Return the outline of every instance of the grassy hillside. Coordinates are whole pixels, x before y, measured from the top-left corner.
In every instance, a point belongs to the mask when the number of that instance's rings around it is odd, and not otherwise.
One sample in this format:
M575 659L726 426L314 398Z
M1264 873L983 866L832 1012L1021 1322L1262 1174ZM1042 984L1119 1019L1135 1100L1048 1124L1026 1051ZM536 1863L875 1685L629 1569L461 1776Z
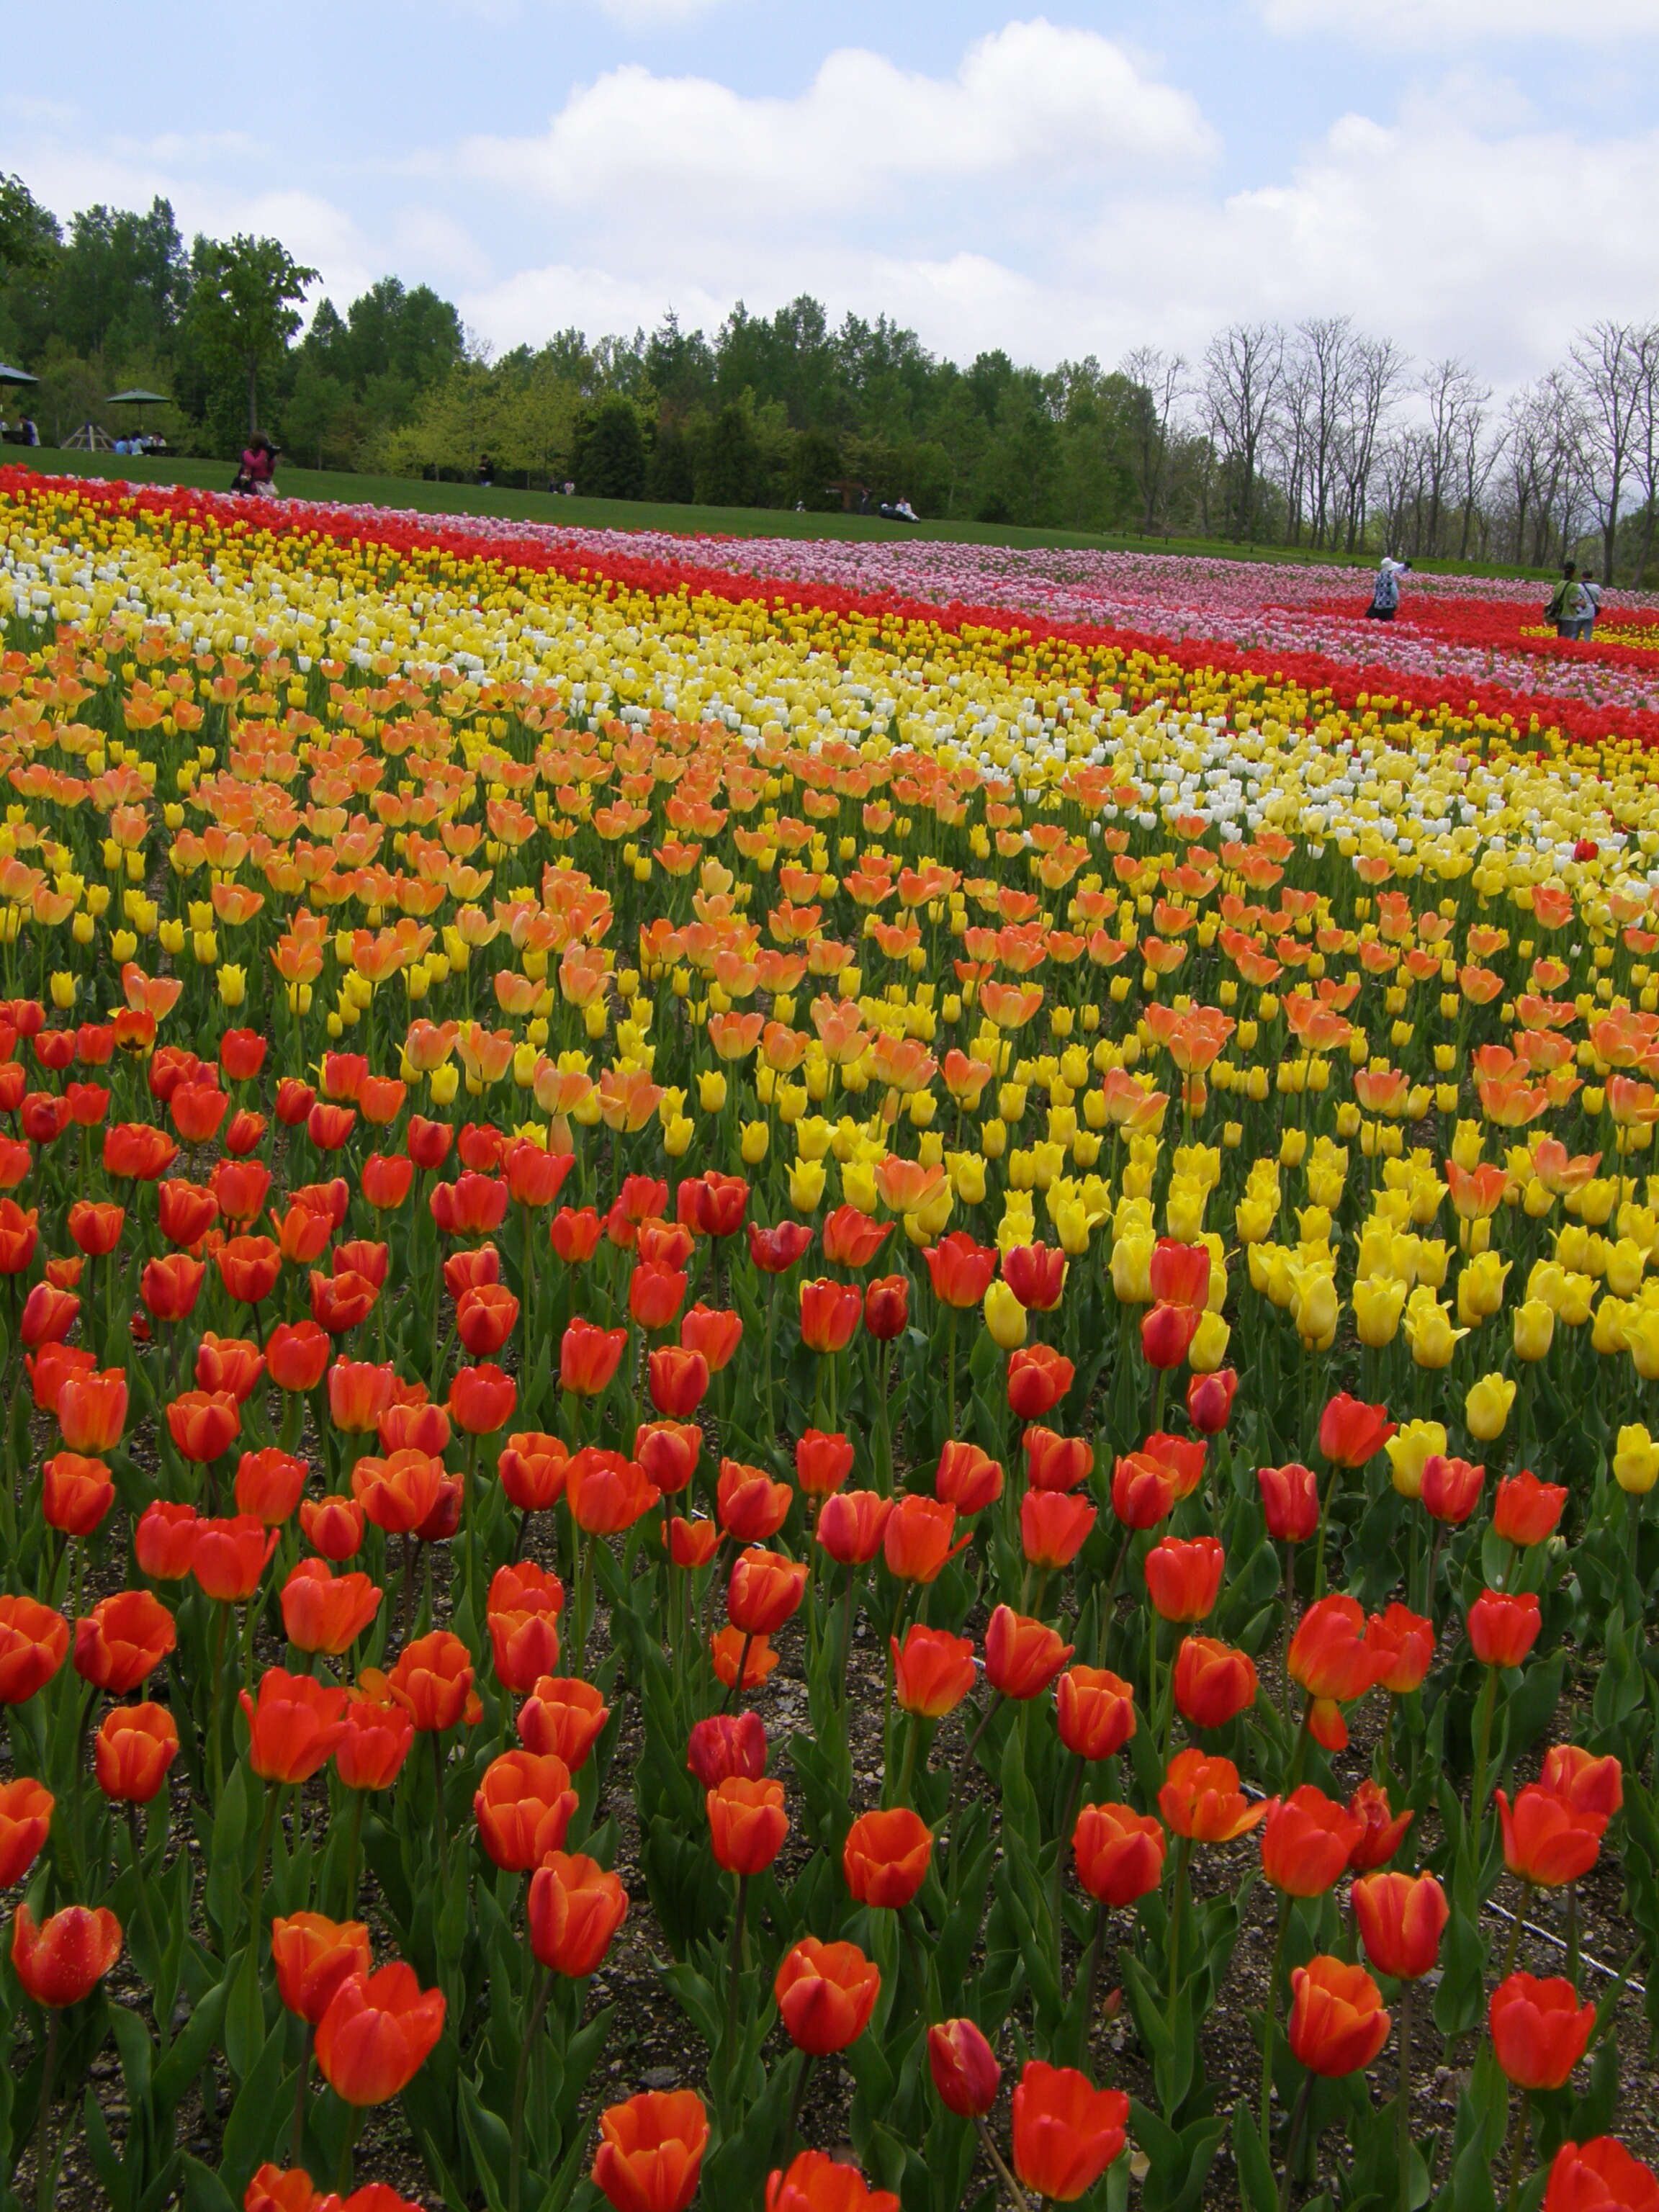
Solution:
M1166 552L1186 556L1328 564L1343 557L1299 548L1245 547L1225 542L1103 536L958 521L927 521L911 526L857 515L611 501L306 469L283 463L279 479L286 496L436 513L459 513L562 526L694 535L828 538L868 541L909 538L1020 548L1051 547ZM184 459L152 461L132 457L3 447L0 460L55 472L227 489L234 471L230 463ZM1426 570L1512 575L1541 573L1468 562L1440 561L1419 563Z

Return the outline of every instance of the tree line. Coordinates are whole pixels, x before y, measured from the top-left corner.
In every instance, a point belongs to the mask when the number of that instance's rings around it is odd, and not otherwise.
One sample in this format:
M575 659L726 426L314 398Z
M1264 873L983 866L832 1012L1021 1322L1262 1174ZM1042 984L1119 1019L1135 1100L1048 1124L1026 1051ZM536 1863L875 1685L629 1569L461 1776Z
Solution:
M0 356L40 378L27 402L49 445L88 418L108 422L107 394L135 385L168 395L159 424L176 453L233 458L257 424L303 466L559 488L620 500L815 510L908 499L923 516L1128 535L1545 566L1576 553L1625 583L1645 579L1659 500L1659 325L1600 324L1577 338L1565 362L1498 405L1474 366L1455 356L1423 363L1345 317L1231 325L1196 358L1143 346L1108 368L1091 356L1043 372L993 349L959 367L887 317L831 319L806 295L764 317L738 305L713 335L683 329L672 313L653 332L590 339L575 329L495 355L434 291L386 276L340 313L276 240L184 240L164 198L143 212L93 206L60 222L15 179L0 179Z

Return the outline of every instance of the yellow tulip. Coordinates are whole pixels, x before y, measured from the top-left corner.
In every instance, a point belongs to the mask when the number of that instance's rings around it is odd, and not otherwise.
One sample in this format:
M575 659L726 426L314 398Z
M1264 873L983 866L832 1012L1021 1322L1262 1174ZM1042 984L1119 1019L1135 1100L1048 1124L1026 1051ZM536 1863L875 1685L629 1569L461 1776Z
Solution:
M740 1133L740 1151L743 1162L749 1166L757 1166L765 1158L769 1143L769 1126L763 1119L743 1122Z
M1420 1495L1424 1469L1428 1457L1445 1455L1449 1437L1443 1425L1431 1420L1414 1419L1402 1425L1385 1447L1389 1460L1392 1485L1398 1495L1413 1500Z
M1472 1438L1488 1443L1503 1434L1516 1394L1516 1383L1494 1371L1479 1379L1468 1391L1465 1401L1465 1422Z
M1011 1351L1026 1342L1027 1321L1024 1309L1006 1282L998 1278L990 1284L984 1295L983 1309L986 1325L995 1343L1004 1351Z
M1149 1235L1120 1235L1113 1245L1110 1265L1114 1295L1120 1304L1146 1304L1151 1302L1150 1266L1154 1240Z
M1659 1477L1659 1449L1644 1425L1627 1425L1620 1426L1612 1464L1615 1481L1628 1494L1642 1496L1651 1491Z
M1231 1330L1218 1311L1206 1310L1201 1316L1188 1352L1188 1365L1194 1373L1212 1373L1217 1371L1225 1361Z
M222 1004L228 1008L238 1007L245 1002L246 993L246 978L245 967L227 963L219 968L217 974L217 989Z
M727 1082L724 1073L719 1070L703 1070L697 1074L699 1104L704 1112L717 1113L724 1108L727 1093Z
M820 1160L797 1160L791 1167L788 1178L789 1205L799 1214L810 1215L817 1211L823 1200L826 1181L826 1169ZM843 1171L843 1188L854 1170L849 1170Z
M695 1124L690 1117L683 1114L672 1115L664 1127L664 1146L668 1157L677 1158L683 1158L689 1149L695 1133Z
M1352 1293L1356 1329L1362 1345L1378 1350L1393 1341L1397 1334L1407 1293L1404 1282L1373 1278L1356 1281Z
M1513 1344L1517 1357L1526 1361L1537 1361L1547 1356L1552 1344L1556 1316L1553 1309L1541 1299L1528 1299L1517 1307L1513 1316Z

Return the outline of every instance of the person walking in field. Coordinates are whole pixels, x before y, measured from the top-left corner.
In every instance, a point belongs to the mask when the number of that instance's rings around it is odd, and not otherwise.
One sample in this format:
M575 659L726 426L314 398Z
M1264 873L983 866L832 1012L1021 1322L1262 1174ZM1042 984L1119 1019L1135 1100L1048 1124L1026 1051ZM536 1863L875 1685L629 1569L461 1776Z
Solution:
M1595 623L1600 614L1602 600L1602 586L1592 575L1587 574L1579 580L1583 602L1576 634L1581 641L1587 641L1593 638Z
M1370 602L1366 610L1367 619L1390 621L1395 619L1400 597L1399 577L1410 570L1410 562L1400 562L1385 554L1379 567Z
M1553 623L1559 637L1571 641L1581 635L1580 623L1587 618L1593 623L1595 607L1577 579L1577 564L1570 560L1564 564L1561 580L1556 586L1544 610L1546 622Z

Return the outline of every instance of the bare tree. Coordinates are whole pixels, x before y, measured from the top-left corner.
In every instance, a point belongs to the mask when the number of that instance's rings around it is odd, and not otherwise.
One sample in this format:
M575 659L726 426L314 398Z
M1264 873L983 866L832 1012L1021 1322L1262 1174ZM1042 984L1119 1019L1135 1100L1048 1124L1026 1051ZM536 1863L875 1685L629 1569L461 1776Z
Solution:
M1604 320L1575 339L1571 356L1575 380L1582 396L1589 427L1593 471L1593 495L1601 538L1603 581L1613 581L1618 522L1639 423L1641 375L1639 332L1634 326Z
M1417 501L1413 550L1432 556L1440 550L1441 526L1449 503L1457 497L1472 433L1478 441L1480 418L1492 397L1490 387L1480 385L1468 365L1457 357L1448 357L1428 365L1419 384L1428 410L1424 447L1424 495Z
M1279 325L1233 325L1212 341L1206 353L1204 395L1212 429L1238 476L1235 535L1248 540L1254 529L1261 445L1282 375L1285 335Z
M1161 511L1166 507L1169 486L1171 437L1178 408L1189 390L1188 362L1183 356L1148 346L1136 349L1124 358L1120 371L1144 395L1138 412L1135 442L1135 469L1142 504L1141 534L1150 534Z
M1338 434L1334 465L1338 476L1345 546L1351 554L1362 544L1367 526L1369 497L1378 453L1378 445L1406 374L1407 356L1393 340L1359 338L1354 344L1352 381L1346 414Z
M1636 378L1636 430L1632 443L1632 471L1642 491L1643 504L1636 550L1634 585L1641 589L1651 550L1659 495L1659 326L1650 323L1637 334L1638 368Z

